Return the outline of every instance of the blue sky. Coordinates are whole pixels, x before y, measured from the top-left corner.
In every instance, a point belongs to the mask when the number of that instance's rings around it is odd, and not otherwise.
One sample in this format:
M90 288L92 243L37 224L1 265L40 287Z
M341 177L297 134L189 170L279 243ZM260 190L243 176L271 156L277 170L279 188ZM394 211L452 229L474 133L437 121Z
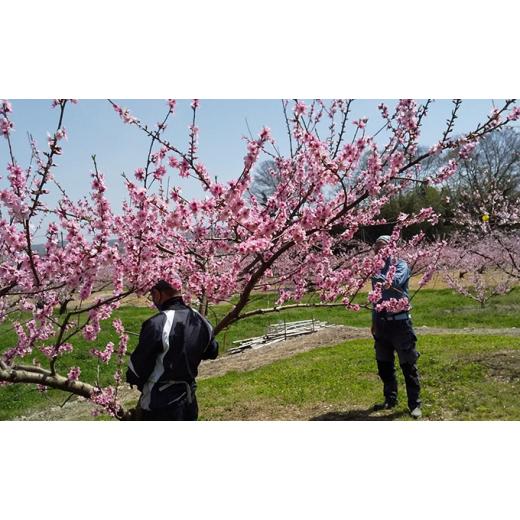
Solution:
M92 167L91 155L96 154L99 168L105 175L109 189L107 196L117 207L125 196L121 173L132 174L135 169L145 165L149 143L148 138L136 127L123 124L107 100L80 100L78 104L67 106L64 121L69 140L63 144L63 155L57 159L56 178L74 200L88 192ZM211 176L217 175L220 181L232 180L241 172L246 142L241 138L248 133L246 121L255 136L264 125L270 127L281 151L287 152L287 135L280 100L201 100L197 122L200 129L199 157L206 165ZM34 136L43 149L47 132L55 129L59 110L50 108L51 100L12 100L13 109L12 118L16 128L12 139L17 161L26 167L30 158L27 131ZM451 110L451 103L447 100L438 100L433 105L422 129L421 144L430 145L438 139ZM167 138L182 149L187 149L188 126L191 122L190 100L179 100L175 117L168 122ZM142 121L152 125L164 118L167 108L165 100L113 100L127 108ZM492 107L492 100L467 100L463 104L457 124L456 134L469 130L486 117ZM378 129L381 123L377 106L381 100L358 100L353 103L352 120L364 116L369 117L368 131ZM181 180L177 177L170 180L170 185L179 184L188 198L199 196L201 192L194 179ZM0 143L0 156L3 169L7 161L7 146L3 138ZM350 124L350 133L355 128Z

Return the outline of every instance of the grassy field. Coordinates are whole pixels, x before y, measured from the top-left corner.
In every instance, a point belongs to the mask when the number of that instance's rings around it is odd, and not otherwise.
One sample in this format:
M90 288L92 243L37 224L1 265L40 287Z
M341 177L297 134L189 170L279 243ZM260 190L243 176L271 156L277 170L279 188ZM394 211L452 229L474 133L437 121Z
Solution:
M202 419L213 420L248 419L252 420L275 419L358 420L385 419L408 419L404 381L399 370L400 405L390 412L371 413L373 404L382 400L380 381L376 374L371 340L353 340L333 347L319 348L247 373L229 373L223 376L200 381L198 393ZM444 419L465 420L520 420L520 338L493 336L454 335L428 336L420 337L419 350L423 353L419 363L423 387L423 411L425 418L436 420Z
M479 304L454 293L451 289L429 290L419 291L412 302L412 316L415 327L422 326L456 328L474 327L483 328L520 327L520 288L516 288L508 294L493 298L486 307L481 308ZM331 307L329 308L315 308L288 310L281 313L258 315L233 325L220 335L220 342L225 351L236 339L264 334L267 325L284 320L291 321L314 318L332 323L360 327L370 327L371 313L365 309L358 312L348 311L341 307ZM273 307L273 295L256 295L249 309ZM230 306L218 306L215 314L210 313L209 318L213 321L224 314L224 310ZM358 301L366 302L366 294L359 294Z
M419 292L413 301L413 319L415 327L430 326L452 328L476 327L480 328L519 327L520 303L520 289L516 288L510 294L495 298L484 308L473 302L453 293L450 289L426 290ZM234 324L218 337L222 353L229 348L234 340L263 334L268 325L284 319L288 321L313 318L331 323L362 327L370 327L370 312L366 310L357 313L346 311L341 307L322 309L316 308L295 310L258 316ZM24 385L11 385L0 388L0 419L9 419L24 413L28 410L46 406L51 402L57 402L65 398L61 392L50 391L43 395L34 388ZM74 352L65 356L61 362L63 366L82 365L82 380L93 383L99 375L100 383L110 383L114 370L113 366L100 365L88 352L93 345L79 337ZM113 317L120 317L128 331L138 332L143 321L155 312L150 308L126 306L118 310ZM105 323L96 343L97 348L103 348L108 341L117 341L110 322ZM255 296L248 309L272 307L274 299L273 295L264 294ZM0 327L0 339L2 347L12 345L15 340L15 335L4 327ZM208 318L213 322L224 314L230 306L222 305L214 308ZM130 338L130 351L135 347L137 339L134 335ZM359 295L362 300L367 295ZM366 362L371 362L371 356Z

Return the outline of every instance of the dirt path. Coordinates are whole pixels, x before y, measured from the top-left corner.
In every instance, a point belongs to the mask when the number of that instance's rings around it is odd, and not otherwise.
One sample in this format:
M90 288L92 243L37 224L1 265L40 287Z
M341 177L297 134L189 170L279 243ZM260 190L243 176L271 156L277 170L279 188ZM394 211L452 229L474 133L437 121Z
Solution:
M199 369L199 379L223 375L229 372L246 372L318 347L333 346L348 340L371 337L369 329L350 327L338 325L325 328L311 334L294 338L255 350L248 350L238 354L224 356L212 361L203 361ZM90 420L92 407L87 401L72 400L62 407L55 406L17 418L19 420ZM432 334L436 335L453 334L497 335L506 336L520 336L520 329L514 328L467 328L459 329L424 327L417 327L415 330L418 336ZM121 390L120 395L121 401L126 404L136 402L139 395L137 391L126 388Z
M308 351L318 347L333 346L348 340L371 337L370 330L363 328L336 325L322 329L312 334L298 337L256 350L247 350L241 353L222 357L210 362L203 362L199 370L199 378L218 376L231 371L243 372L253 370L257 368L294 355L299 353ZM489 329L479 328L469 328L457 329L425 327L414 328L417 335L471 334L482 335L520 336L520 329L512 328Z

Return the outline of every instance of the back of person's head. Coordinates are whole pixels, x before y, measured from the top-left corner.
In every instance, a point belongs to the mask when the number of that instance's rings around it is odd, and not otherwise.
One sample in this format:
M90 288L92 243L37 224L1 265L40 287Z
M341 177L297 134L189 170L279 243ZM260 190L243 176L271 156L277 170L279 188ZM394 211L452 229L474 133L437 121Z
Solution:
M165 280L161 279L153 285L151 289L155 289L157 290L161 293L169 297L172 297L177 296L181 294L179 290L173 287L170 283Z

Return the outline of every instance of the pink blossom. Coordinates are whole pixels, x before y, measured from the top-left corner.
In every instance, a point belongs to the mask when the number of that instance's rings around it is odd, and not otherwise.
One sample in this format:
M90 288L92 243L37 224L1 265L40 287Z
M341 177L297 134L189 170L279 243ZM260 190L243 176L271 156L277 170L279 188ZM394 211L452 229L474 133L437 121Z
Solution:
M368 119L367 117L363 117L358 120L353 121L353 124L356 126L361 129L365 128L368 121Z
M169 166L173 168L178 168L180 163L179 162L177 158L173 156L171 156L168 158Z
M442 147L441 143L437 143L428 149L431 154L437 154L441 149L442 151Z
M259 252L265 249L270 245L270 241L267 239L251 239L239 245L239 249L240 253L246 254L250 253Z
M398 102L396 109L397 116L397 120L402 129L406 132L412 137L417 137L418 131L418 119L416 109L418 104L412 99L403 99Z
M189 141L190 139L188 154L192 157L193 157L197 154L198 148L198 140L199 128L195 125L190 125L189 128Z
M113 320L113 326L119 336L125 333L125 330L122 322L120 319L117 319Z
M108 342L104 350L100 351L96 349L91 349L90 352L91 354L101 360L103 363L108 364L114 351L114 343L112 342Z
M224 192L224 188L219 184L215 183L211 185L210 190L213 196L216 197L220 197Z
M438 215L434 213L434 212L433 208L429 207L427 208L422 208L417 214L414 218L415 222L422 222L420 221L427 222L425 221L435 224L438 222Z
M289 292L285 290L281 290L279 296L279 297L275 304L276 306L280 306L290 299L290 294Z
M383 301L375 305L376 312L380 312L397 313L410 310L410 305L407 297L399 298L400 299L391 298L388 300Z
M109 414L109 415L114 416L118 415L119 411L121 410L121 406L117 400L116 395L114 388L110 387L97 389L90 397L90 401L99 406ZM92 415L98 415L95 411Z
M137 120L137 119L131 115L128 109L124 109L115 103L113 106L114 109L118 114L124 123L128 124L132 124L138 121Z
M99 328L91 324L85 326L83 330L83 334L84 338L91 341L95 340L99 332Z
M438 184L443 182L448 179L458 170L458 166L455 160L449 160L446 166L441 167L435 175L430 179L434 184Z
M376 304L381 300L382 296L382 284L380 283L376 283L374 289L368 293L368 301L373 304Z
M77 104L79 100L75 99L54 99L51 104L51 108L54 108L60 105L65 102L69 101L74 104Z
M460 148L459 153L459 157L462 159L467 160L472 154L478 142L474 141L470 142L465 144Z
M515 106L512 110L508 116L508 120L511 121L517 121L520 117L520 106Z
M121 369L117 369L114 374L113 376L116 384L118 387L122 382L122 373Z
M358 304L351 303L350 298L344 298L343 300L343 304L344 304L346 308L354 312L358 312L361 310L361 306Z
M63 127L62 126L55 134L56 141L57 140L59 140L63 139L67 140L67 133L65 128Z
M68 352L72 352L73 348L72 344L68 343L62 343L57 349L54 345L42 347L41 346L40 350L47 358L51 359Z
M296 117L298 117L304 114L306 110L306 106L304 102L300 101L297 101L294 108L294 113Z
M3 119L0 119L0 130L5 138L7 138L12 130L14 129L14 124L9 120L5 118L1 118Z
M80 367L72 367L69 371L67 377L68 380L71 381L78 381L81 373L81 371Z
M382 103L378 105L378 109L380 110L381 114L384 119L388 119L389 115L388 108L384 103Z
M9 173L8 178L12 188L18 193L24 190L26 186L27 180L27 175L25 171L18 165L8 164L7 169Z
M296 243L300 243L304 241L306 236L305 233L304 229L299 225L293 225L289 230L289 235L292 240Z
M88 282L84 284L80 291L79 297L80 295L81 300L85 300L91 295L93 287L93 283L90 279Z
M100 192L101 194L105 192L106 191L106 187L104 183L103 177L97 174L93 174L93 180L91 184L92 190Z
M166 169L163 165L159 165L154 171L153 174L154 178L158 180L162 179L162 178L166 173Z
M189 163L185 160L183 160L179 167L179 176L183 178L185 178L189 177L190 173L189 174L190 168L190 167Z
M4 99L0 102L0 113L3 113L4 115L10 112L12 112L12 105L8 100Z
M267 141L271 139L271 132L270 128L266 127L264 127L261 132L260 135L260 139L263 141Z
M128 344L128 340L129 338L125 331L124 327L120 319L113 320L113 325L120 339L118 347L116 352L119 358L122 358L125 354L127 350Z
M492 122L497 126L500 121L500 111L497 109L499 108L493 108L490 113L489 117Z

